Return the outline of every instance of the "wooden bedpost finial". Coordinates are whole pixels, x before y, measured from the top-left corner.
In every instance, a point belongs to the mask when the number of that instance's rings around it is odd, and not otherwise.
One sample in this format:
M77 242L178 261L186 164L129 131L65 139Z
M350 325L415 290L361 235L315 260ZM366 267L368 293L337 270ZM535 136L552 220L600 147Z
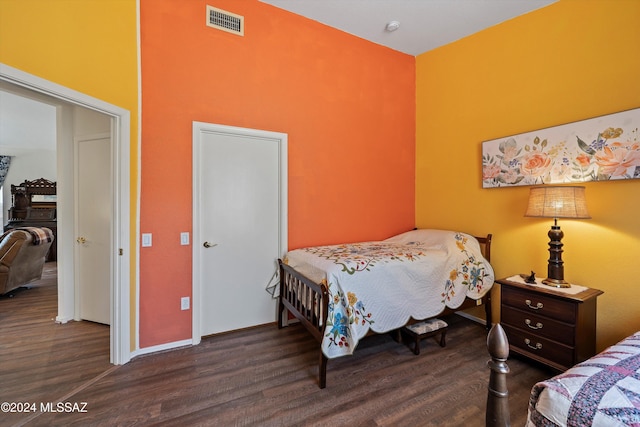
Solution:
M506 361L508 357L509 353L509 347L508 340L506 334L500 324L496 322L491 329L487 337L487 345L489 353L492 358Z
M509 347L506 334L500 324L496 323L491 329L487 338L487 345L488 351L491 357L487 364L491 371L489 380L486 413L486 427L506 427L510 426L510 418L508 402L508 394L506 377L509 372L509 368L506 362L509 354Z

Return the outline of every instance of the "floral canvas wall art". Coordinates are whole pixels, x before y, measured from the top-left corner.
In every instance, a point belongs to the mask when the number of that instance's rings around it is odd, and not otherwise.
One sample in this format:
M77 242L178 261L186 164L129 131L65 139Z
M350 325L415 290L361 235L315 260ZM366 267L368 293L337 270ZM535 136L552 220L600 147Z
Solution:
M482 180L484 188L531 185L569 183L640 178L640 108L612 114L483 142L482 147Z

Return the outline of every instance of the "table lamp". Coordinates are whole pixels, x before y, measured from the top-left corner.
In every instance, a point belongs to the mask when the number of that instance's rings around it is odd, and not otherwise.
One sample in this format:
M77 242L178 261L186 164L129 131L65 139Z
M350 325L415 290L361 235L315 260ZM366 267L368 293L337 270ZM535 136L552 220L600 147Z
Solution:
M528 205L525 215L527 217L541 217L554 219L554 224L548 233L550 239L549 244L548 276L542 282L547 285L560 288L570 287L569 283L564 280L564 268L562 258L562 238L564 234L558 225L557 218L584 219L591 218L586 208L585 187L579 186L539 186L530 188Z

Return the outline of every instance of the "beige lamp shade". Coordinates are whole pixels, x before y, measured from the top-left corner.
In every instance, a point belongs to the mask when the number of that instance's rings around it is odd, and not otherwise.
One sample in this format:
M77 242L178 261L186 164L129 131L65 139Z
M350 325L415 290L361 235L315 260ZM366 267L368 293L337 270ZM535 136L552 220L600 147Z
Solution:
M530 192L528 206L525 215L527 217L571 218L578 219L587 219L591 218L587 210L585 194L585 187L579 186L541 186L537 187L531 187Z

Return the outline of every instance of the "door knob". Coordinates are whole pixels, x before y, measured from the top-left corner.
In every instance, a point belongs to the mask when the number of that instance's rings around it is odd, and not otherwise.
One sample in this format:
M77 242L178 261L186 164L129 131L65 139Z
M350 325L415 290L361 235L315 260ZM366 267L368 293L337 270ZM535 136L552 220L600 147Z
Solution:
M82 244L86 243L86 239L83 237L79 237L76 239L77 243Z
M210 248L218 245L216 244L218 243L214 243L212 244L206 241L205 241L203 245L206 248Z

